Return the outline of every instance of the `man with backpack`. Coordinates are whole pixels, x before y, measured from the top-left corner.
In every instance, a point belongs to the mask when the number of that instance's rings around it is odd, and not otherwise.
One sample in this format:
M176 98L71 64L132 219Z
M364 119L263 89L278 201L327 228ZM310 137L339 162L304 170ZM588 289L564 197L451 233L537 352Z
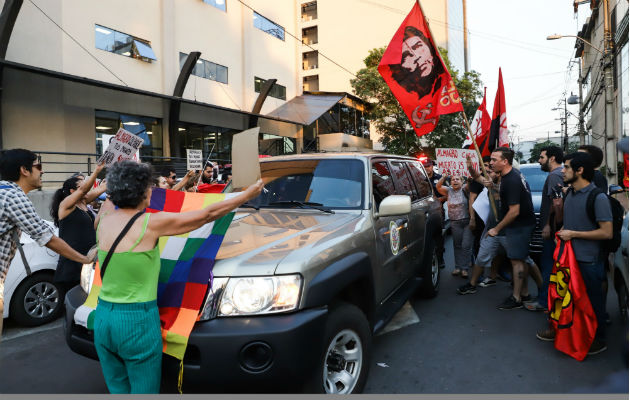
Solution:
M563 172L564 183L571 185L564 202L564 224L557 234L560 239L566 241L571 240L576 260L580 269L588 297L598 322L596 336L588 353L590 355L597 354L607 349L605 338L605 314L604 295L602 289L602 284L606 276L606 271L604 267L605 248L613 235L613 218L609 199L606 194L601 192L592 181L594 176L594 163L590 155L583 153L572 153L565 157ZM537 337L542 340L551 341L555 339L555 332L552 328L537 333Z

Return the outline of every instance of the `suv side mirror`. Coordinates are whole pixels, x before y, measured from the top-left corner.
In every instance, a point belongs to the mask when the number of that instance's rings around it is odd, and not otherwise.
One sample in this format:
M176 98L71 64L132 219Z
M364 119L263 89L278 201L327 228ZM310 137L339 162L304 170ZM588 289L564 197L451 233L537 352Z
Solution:
M411 209L411 198L406 195L390 195L383 200L379 206L379 210L375 217L384 217L389 216L402 215L410 213Z
M609 194L611 195L621 193L624 191L622 187L614 184L609 186Z

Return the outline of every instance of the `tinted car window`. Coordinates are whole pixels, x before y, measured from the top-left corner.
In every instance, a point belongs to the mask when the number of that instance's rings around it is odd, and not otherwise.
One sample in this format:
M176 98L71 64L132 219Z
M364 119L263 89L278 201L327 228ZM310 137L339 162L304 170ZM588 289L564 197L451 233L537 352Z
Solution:
M398 184L396 187L396 194L403 195L410 195L412 202L418 199L417 193L410 174L405 166L405 162L397 161L391 161L392 171L395 177Z
M407 164L411 173L412 177L417 189L419 198L423 198L429 196L432 194L431 184L429 182L425 172L419 162L408 162Z
M363 199L364 164L358 160L328 159L324 160L308 159L302 160L272 161L261 163L261 170L262 178L265 183L265 191L249 203L257 206L264 207L270 206L274 207L283 206L277 202L289 202L293 201L319 203L325 207L339 209L362 209Z
M545 180L546 180L548 173L543 171L539 168L521 168L520 172L525 178L529 185L532 192L542 192Z
M390 195L396 194L392 176L386 160L372 163L372 180L374 199L377 209L383 199Z

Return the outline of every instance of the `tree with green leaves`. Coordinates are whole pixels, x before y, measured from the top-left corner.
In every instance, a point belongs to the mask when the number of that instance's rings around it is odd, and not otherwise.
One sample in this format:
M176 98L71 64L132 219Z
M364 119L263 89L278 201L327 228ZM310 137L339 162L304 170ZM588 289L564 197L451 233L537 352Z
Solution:
M416 155L423 153L435 159L435 148L461 148L467 134L467 129L464 124L461 113L442 115L434 131L420 138L417 137L407 117L377 69L386 47L371 49L364 61L366 67L358 71L355 79L350 80L354 93L363 100L371 104L369 115L370 119L382 136L381 142L388 153L407 155ZM457 89L467 116L470 122L479 105L478 101L483 95L483 88L479 73L474 71L466 72L462 74L451 65L446 50L439 48L440 52Z

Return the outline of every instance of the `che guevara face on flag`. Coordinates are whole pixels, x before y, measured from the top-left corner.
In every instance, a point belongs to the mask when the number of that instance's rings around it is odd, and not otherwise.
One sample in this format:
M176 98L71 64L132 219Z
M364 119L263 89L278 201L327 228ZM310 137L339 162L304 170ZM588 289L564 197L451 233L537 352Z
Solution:
M461 102L451 77L440 56L431 36L419 4L416 4L397 31L385 52L378 67L380 73L399 102L418 136L431 132L437 124L439 115L455 112L462 110Z

